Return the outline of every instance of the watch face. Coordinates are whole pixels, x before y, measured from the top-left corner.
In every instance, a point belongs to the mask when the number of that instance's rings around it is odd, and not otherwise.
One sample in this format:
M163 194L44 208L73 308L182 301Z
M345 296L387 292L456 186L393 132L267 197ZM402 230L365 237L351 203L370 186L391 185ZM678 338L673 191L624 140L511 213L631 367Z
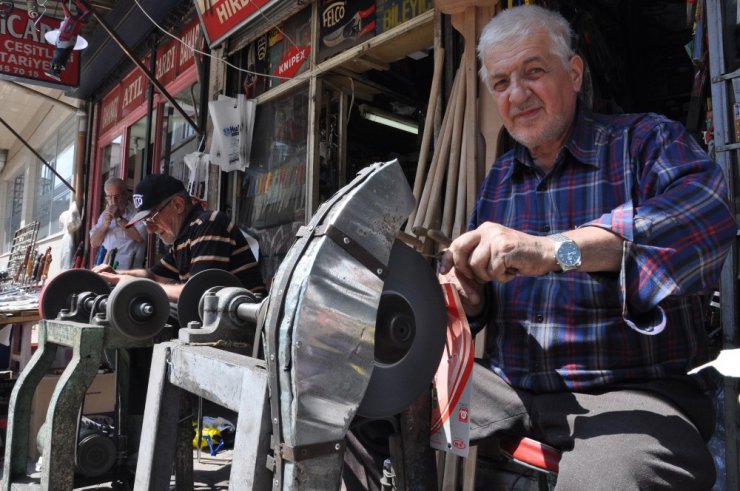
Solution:
M580 250L574 242L563 242L558 249L557 254L558 259L562 266L569 267L576 267L580 265L581 257Z

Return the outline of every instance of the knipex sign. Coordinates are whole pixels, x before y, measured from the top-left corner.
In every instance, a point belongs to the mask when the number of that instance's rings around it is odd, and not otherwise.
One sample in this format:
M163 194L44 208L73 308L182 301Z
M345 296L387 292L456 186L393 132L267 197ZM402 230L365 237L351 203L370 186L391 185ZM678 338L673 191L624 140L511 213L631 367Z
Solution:
M269 4L275 4L280 0L218 0L214 1L204 0L196 0L195 2L207 41L210 47L216 46L233 32L243 25L261 9Z
M0 78L28 81L54 87L75 87L79 85L80 71L80 57L77 51L72 52L61 75L60 82L45 75L44 70L50 68L54 50L54 45L47 43L44 37L46 33L59 27L61 20L43 16L34 26L34 20L30 19L26 11L15 8L9 16L0 19Z

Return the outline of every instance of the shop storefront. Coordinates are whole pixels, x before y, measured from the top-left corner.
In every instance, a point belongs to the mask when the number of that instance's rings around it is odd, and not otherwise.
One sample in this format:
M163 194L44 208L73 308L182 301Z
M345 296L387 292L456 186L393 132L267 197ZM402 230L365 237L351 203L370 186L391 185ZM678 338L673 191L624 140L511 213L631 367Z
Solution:
M90 175L88 193L88 214L91 218L90 224L94 224L103 207L103 183L110 177L121 177L132 191L143 175L151 173L168 173L187 182L188 174L184 164L183 156L196 150L198 145L197 131L190 123L199 115L201 94L193 52L183 45L193 46L198 40L200 26L196 18L192 18L178 35L182 42L172 38L157 49L154 67L154 76L179 105L179 110L163 95L150 89L147 77L138 69L134 69L104 95L95 112L93 159ZM152 67L150 55L143 62L147 67Z
M365 0L356 2L317 2L302 6L289 2L272 3L268 15L245 14L244 23L225 37L220 35L225 28L211 27L214 32L206 34L231 62L221 86L211 87L211 92L234 97L241 94L258 102L248 168L222 174L221 208L229 211L241 228L257 238L260 244L263 275L269 280L294 239L297 229L307 222L320 204L368 164L399 158L412 185L423 121L432 75L432 54L435 20L432 2L384 1ZM202 24L213 27L214 20L205 11Z

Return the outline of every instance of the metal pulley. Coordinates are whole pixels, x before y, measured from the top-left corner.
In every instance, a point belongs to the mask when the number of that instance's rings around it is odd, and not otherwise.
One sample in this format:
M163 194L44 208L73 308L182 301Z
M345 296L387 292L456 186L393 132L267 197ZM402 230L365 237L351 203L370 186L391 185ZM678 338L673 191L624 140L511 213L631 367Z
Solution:
M162 287L152 280L138 278L118 284L109 295L106 307L107 318L113 328L127 338L135 340L142 340L149 339L159 334L166 324L169 316L169 302L167 296Z
M205 292L212 288L233 287L241 287L243 286L239 279L234 275L224 270L212 269L199 272L188 279L183 288L178 299L177 306L177 313L180 326L186 327L191 321L201 321L202 303L202 298Z
M253 344L256 328L260 322L259 318L262 304L261 299L241 286L241 282L233 275L225 271L213 269L200 272L190 278L181 291L178 303L178 314L181 327L177 337L181 340L187 342L239 341Z

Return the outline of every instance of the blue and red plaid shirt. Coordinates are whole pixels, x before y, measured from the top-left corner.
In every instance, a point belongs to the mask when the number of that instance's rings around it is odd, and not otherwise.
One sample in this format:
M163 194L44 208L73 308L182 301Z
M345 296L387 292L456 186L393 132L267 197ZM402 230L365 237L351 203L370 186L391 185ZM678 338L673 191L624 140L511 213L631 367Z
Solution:
M621 271L617 273L552 273L537 277L518 276L510 282L490 285L488 304L489 319L486 356L492 370L513 386L539 392L586 390L613 383L681 376L708 357L701 296L717 286L721 269L738 227L728 205L728 193L721 168L706 155L682 125L656 114L598 115L579 109L571 136L547 176L536 167L527 150L518 144L495 162L485 180L468 229L489 220L540 237L585 226L600 226L625 238Z

